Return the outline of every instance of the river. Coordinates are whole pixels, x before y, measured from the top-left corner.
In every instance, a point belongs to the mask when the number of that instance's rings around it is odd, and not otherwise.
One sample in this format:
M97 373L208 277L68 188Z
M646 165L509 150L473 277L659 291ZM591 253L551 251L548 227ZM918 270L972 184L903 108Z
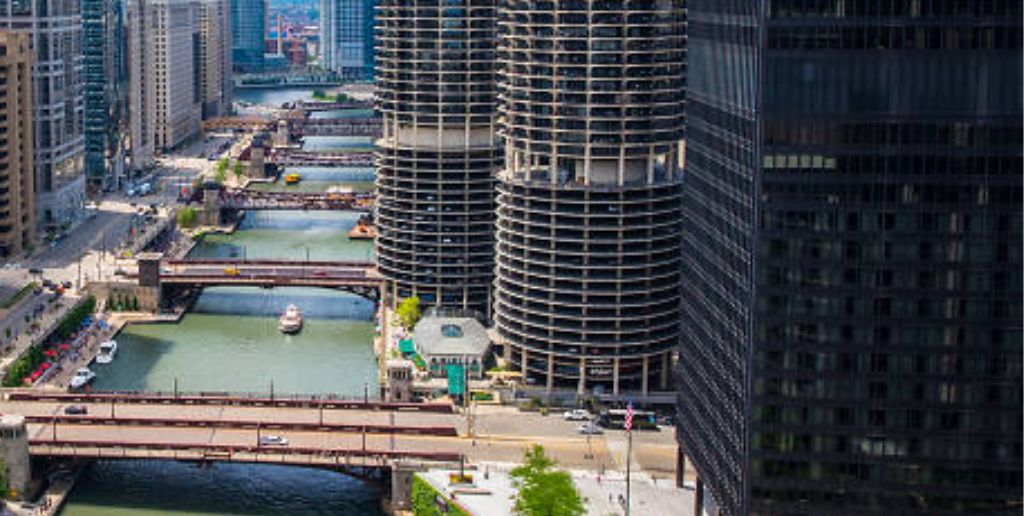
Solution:
M361 398L367 387L373 397L378 375L371 345L373 303L353 295L317 288L274 288L218 287L205 290L179 324L130 325L118 335L119 353L112 365L93 365L98 375L95 388L109 390L171 391L176 385L180 392L211 391L288 394L331 394ZM380 514L380 487L333 472L269 465L219 464L206 468L174 462L148 461L96 462L82 478L62 512L62 516L159 516L262 514L375 516ZM346 234L359 216L349 212L266 211L250 213L233 235L207 235L190 256L334 260L372 260L372 241L351 241ZM303 191L318 191L339 183L360 191L372 188L372 168L296 169L303 177ZM277 318L289 303L303 310L304 328L298 335L286 336L277 331ZM295 100L297 92L276 90L250 102L277 103ZM327 148L366 148L366 141L343 139L319 142ZM274 183L260 188L284 188Z

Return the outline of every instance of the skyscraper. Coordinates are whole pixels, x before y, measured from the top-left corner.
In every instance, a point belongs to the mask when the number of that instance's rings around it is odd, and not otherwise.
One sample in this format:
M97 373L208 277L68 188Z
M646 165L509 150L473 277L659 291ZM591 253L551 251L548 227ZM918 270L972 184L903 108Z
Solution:
M230 9L230 0L199 0L200 11L201 55L201 73L202 118L221 117L230 113L233 90Z
M126 11L127 44L128 90L129 121L128 134L129 143L127 165L131 175L153 167L155 150L156 74L151 73L155 66L154 40L151 34L153 8L147 0L127 0Z
M499 178L495 322L513 366L548 389L607 393L646 392L668 388L670 357L679 337L680 190L682 141L683 51L683 15L680 1L583 2L508 0L501 12L504 68L501 82L505 162Z
M260 72L263 68L263 58L265 50L265 39L267 31L267 0L231 0L230 20L231 24L232 62L235 70L241 72Z
M0 29L30 32L35 56L32 82L33 86L35 145L34 157L37 221L47 229L56 230L82 213L85 197L83 120L84 102L82 88L83 61L81 3L76 1L64 2L30 2L15 0L0 0Z
M143 0L152 10L153 21L149 35L153 41L154 68L148 72L155 74L154 144L157 151L166 152L178 146L198 134L201 129L202 105L201 57L199 4L191 0Z
M4 158L0 162L0 258L10 258L18 255L33 245L36 240L33 156L33 111L31 77L32 73L32 53L29 34L4 31L0 31L0 116L4 120L0 124L0 152Z
M371 80L374 74L374 0L320 0L320 20L321 66L337 72L343 79L354 80Z
M119 188L125 173L125 149L129 112L127 108L127 69L124 51L125 32L123 0L82 0L82 9L84 68L84 125L85 167L87 179L87 191L93 196L104 190Z
M425 305L469 309L487 314L493 271L494 176L501 160L495 132L496 112L495 73L495 0L459 0L440 6L433 0L382 0L377 15L377 105L383 116L383 137L378 141L377 166L377 252L378 268L385 280L385 296L389 305L415 294ZM429 25L436 30L418 30Z
M1016 514L1021 508L1022 208L1021 2L994 1L948 2L689 0L688 5L687 149L684 182L683 334L679 375L680 444L699 474L698 500L710 514Z

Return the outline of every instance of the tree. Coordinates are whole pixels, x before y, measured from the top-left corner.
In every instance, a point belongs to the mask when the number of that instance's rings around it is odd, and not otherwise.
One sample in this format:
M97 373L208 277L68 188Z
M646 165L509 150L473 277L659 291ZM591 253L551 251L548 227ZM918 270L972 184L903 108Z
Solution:
M546 455L542 446L534 445L524 453L524 463L511 471L510 475L514 486L517 490L514 501L513 512L519 516L582 516L585 512L584 502L568 473L554 468L556 463Z
M421 317L420 306L420 300L416 295L403 300L397 307L396 312L403 327L405 327L407 330L412 329Z
M194 226L196 222L197 214L195 208L190 205L179 210L177 214L177 221L179 226L190 228Z
M233 170L235 176L237 177L241 177L244 173L244 169L243 165L240 161L236 161Z

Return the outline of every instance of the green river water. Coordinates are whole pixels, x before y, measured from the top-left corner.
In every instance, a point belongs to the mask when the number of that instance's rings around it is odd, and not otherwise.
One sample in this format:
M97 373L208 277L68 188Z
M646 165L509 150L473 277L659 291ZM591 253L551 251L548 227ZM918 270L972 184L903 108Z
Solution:
M270 289L220 287L205 290L190 313L179 324L133 325L118 334L119 352L113 364L93 366L98 375L95 388L109 390L171 391L177 383L180 392L209 391L268 393L272 383L275 394L332 394L359 398L368 384L372 395L378 377L371 344L373 304L350 294L315 288L286 288ZM82 478L61 514L65 516L294 515L380 515L381 487L332 472L284 466L232 464L217 464L206 469L182 463L157 461L95 462ZM354 212L251 212L234 235L209 235L191 252L194 257L232 257L331 260L372 260L372 242L348 240L347 233L359 216ZM313 188L346 183L359 191L372 179L372 169L299 170ZM282 335L276 328L278 316L289 303L302 309L305 322L302 332L293 336Z

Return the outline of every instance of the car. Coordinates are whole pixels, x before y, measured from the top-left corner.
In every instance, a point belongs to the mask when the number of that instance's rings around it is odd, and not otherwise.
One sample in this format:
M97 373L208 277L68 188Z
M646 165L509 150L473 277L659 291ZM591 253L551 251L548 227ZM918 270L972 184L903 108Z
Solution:
M121 268L117 268L114 272L114 275L117 276L124 276L127 274L125 270Z
M88 413L86 406L82 405L72 405L64 408L64 414L69 415L84 415Z
M567 411L564 414L564 419L568 421L588 421L591 419L591 415L588 411L581 409L577 409L573 410Z
M601 427L593 423L588 422L583 424L578 427L578 431L580 434L591 435L599 435L604 433Z
M288 441L285 437L277 435L268 435L259 437L259 444L262 446L288 446Z
M312 276L317 277L325 277L327 276L327 272L323 270L315 270L312 272Z
M73 284L72 283L71 281L64 281L60 284L66 289L71 289Z
M43 279L41 283L43 287L50 288L55 287L56 285L52 280L48 279Z
M232 276L236 276L240 275L240 270L236 267L227 267L223 270L225 275Z
M35 275L39 275L43 274L43 270L40 268L33 267L28 270L29 273Z

